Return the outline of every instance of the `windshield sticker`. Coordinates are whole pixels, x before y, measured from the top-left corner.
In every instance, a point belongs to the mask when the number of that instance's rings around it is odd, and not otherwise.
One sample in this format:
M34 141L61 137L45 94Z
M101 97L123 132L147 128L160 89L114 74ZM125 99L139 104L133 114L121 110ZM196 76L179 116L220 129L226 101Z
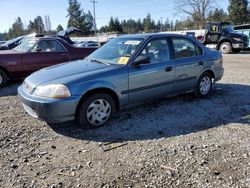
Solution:
M141 41L132 40L130 41L126 41L125 44L128 45L139 45Z
M129 59L129 57L120 57L120 60L119 58L118 64L127 64L127 63Z

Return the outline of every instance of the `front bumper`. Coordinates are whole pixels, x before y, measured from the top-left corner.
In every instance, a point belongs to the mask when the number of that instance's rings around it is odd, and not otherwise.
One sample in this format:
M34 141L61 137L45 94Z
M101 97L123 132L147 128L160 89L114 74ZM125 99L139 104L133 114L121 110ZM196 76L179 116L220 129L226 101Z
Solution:
M72 97L64 99L50 99L37 97L33 95L26 93L23 89L21 85L18 89L19 98L20 98L25 111L30 115L35 118L37 118L45 121L48 123L57 123L74 120L75 118L75 114L78 102L80 97Z
M233 42L232 45L233 49L244 49L248 47L248 42Z
M215 74L215 77L214 82L217 82L218 81L223 77L224 73L224 68L222 67L220 68L218 68L214 70Z

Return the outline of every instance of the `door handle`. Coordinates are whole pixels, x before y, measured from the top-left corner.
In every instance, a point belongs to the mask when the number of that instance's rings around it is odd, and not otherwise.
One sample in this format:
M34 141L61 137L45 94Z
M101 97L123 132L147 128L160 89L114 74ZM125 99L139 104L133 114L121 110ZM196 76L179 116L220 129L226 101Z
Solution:
M165 71L168 72L172 71L172 67L167 67L166 66Z
M204 65L204 62L201 61L197 64L201 65Z
M63 56L68 56L68 54L60 54Z

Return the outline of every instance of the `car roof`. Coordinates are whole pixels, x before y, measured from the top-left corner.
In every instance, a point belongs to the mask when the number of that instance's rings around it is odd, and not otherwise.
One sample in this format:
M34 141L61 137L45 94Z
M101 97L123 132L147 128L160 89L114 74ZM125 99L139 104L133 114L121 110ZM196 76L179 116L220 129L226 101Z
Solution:
M148 39L146 38L161 37L182 37L191 38L188 36L179 34L167 33L147 33L143 34L134 34L122 35L118 37L125 38L143 38Z

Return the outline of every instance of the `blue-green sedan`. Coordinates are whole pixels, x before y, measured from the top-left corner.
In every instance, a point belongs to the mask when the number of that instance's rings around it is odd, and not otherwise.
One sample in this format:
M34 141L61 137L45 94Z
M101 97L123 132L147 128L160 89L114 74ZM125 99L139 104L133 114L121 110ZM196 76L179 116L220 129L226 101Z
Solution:
M112 40L83 60L74 61L43 69L27 77L23 83L18 89L18 91L23 107L31 116L44 120L49 123L56 123L74 120L82 127L98 127L103 125L119 110L140 104L170 95L189 92L193 92L199 97L204 97L208 95L211 90L212 84L222 78L224 70L222 57L220 53L215 51L211 51L194 39L188 36L168 34L138 34L134 35L125 35Z

